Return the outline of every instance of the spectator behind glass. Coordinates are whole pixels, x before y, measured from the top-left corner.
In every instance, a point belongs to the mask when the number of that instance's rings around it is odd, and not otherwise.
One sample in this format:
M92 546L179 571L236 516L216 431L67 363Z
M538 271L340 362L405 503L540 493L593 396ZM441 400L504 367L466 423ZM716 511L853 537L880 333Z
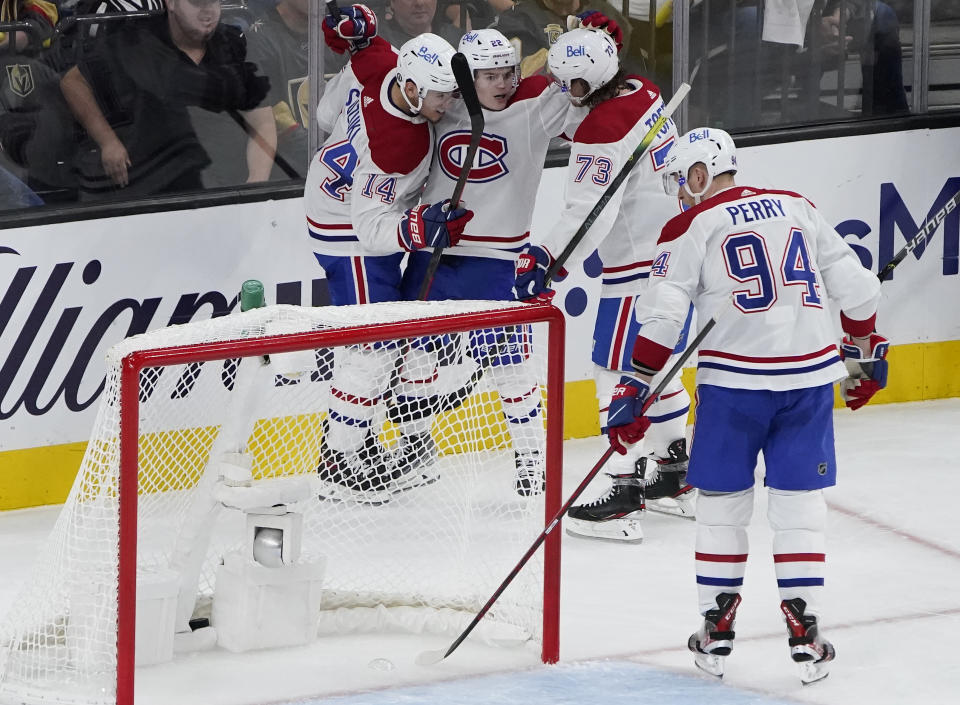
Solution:
M29 178L28 165L28 148L38 134L38 127L50 102L49 93L56 89L58 77L45 59L59 15L56 4L45 0L0 0L0 22L7 26L0 31L0 163L17 181ZM4 207L20 207L37 204L33 200L2 198ZM28 29L15 29L12 25L25 23Z
M567 18L591 10L597 10L616 22L623 32L622 45L620 52L621 61L627 73L633 73L637 70L629 56L631 28L629 21L620 10L621 4L616 7L605 0L520 0L512 10L501 13L496 28L515 44L519 41L519 51L522 58L521 72L524 77L544 71L549 48L563 32L568 31Z
M378 24L378 34L389 42L394 48L398 48L411 39L422 33L431 32L440 36L453 46L457 45L463 33L442 14L437 12L437 0L389 0L387 10L383 15L386 19Z
M309 84L308 79L308 34L309 0L261 0L249 3L255 20L245 32L248 45L248 58L258 66L261 73L270 79L271 89L267 99L275 118L277 137L277 154L297 175L293 176L275 165L270 178L305 178L308 159ZM324 45L323 70L326 75L336 74L346 63L348 55L336 55Z
M110 32L101 44L65 73L60 85L69 106L91 139L77 157L82 198L93 199L112 195L119 187L130 198L161 193L194 191L202 188L201 173L212 161L198 139L189 116L188 107L227 113L248 124L262 136L256 149L266 149L272 161L272 146L276 140L271 110L260 106L269 88L269 80L256 74L256 66L246 61L246 45L239 30L220 23L219 0L167 0L167 14L133 22L121 31ZM249 151L246 156L248 174L237 180L265 180L270 175Z
M725 13L710 16L708 20L710 46L717 58L711 61L705 79L709 97L710 119L730 129L740 129L763 125L852 117L848 109L837 105L836 94L823 95L820 86L822 74L835 70L850 55L859 55L862 75L861 116L889 115L908 111L902 75L902 56L896 15L886 3L870 0L827 0L819 20L777 11L789 2L765 0L763 22L762 42L757 42L758 14L756 5L738 7L735 19L734 52L729 51L729 16ZM692 41L691 56L702 57L705 52L699 41L702 36L702 14L692 20L690 36ZM769 101L759 109L752 98L779 97L784 90L789 99L776 102L778 113L771 113L773 102ZM845 36L841 44L839 32L841 6L846 7ZM856 89L844 87L847 96Z

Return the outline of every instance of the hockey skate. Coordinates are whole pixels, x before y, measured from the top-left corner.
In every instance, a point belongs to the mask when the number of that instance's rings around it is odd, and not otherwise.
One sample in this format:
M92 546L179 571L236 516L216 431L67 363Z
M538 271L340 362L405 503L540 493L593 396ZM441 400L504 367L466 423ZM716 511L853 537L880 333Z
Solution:
M722 679L724 672L724 660L731 653L735 633L733 629L737 609L741 601L740 595L735 593L721 593L715 598L719 608L708 610L704 616L704 621L699 630L691 635L688 640L688 647L694 654L696 667L712 675Z
M317 470L320 483L319 498L334 501L349 501L376 506L386 503L392 496L390 489L393 478L393 463L389 455L373 433L369 433L360 449L352 451L339 451L329 447L325 433L321 443L321 459Z
M395 455L395 466L391 472L390 492L397 493L431 484L437 481L441 475L432 466L436 463L437 455L436 445L429 431L423 433L401 436Z
M608 474L613 483L607 494L591 503L571 507L568 513L566 532L571 535L621 542L642 543L643 535L640 518L645 508L641 476L637 473L619 475Z
M515 489L518 495L526 497L543 494L545 479L544 470L539 451L534 450L526 452L514 451L516 472L515 479Z
M644 483L644 493L647 509L683 518L695 519L695 508L694 503L695 491L693 487L685 482L688 458L685 439L677 439L668 446L668 458L642 457L637 460L636 468Z
M832 644L820 636L816 616L805 614L806 604L802 597L782 601L780 607L785 617L789 634L789 643L792 660L798 664L802 684L807 685L818 681L829 675L830 662L835 658L836 652Z

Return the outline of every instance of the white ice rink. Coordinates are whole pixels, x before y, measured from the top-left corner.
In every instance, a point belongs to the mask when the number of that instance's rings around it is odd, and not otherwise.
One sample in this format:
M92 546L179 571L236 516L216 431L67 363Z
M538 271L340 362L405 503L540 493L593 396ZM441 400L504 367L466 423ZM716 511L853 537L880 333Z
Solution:
M301 703L491 705L552 705L579 703L684 705L696 703L719 705L802 703L890 705L960 703L960 668L956 660L960 629L960 520L955 512L960 489L960 398L921 403L869 406L858 412L836 412L839 485L826 493L830 509L823 630L837 647L838 656L829 679L803 688L789 658L776 589L764 492L759 492L750 534L751 547L733 651L722 683L697 672L686 649L687 636L698 626L693 556L694 522L653 514L644 519L645 542L627 546L564 536L560 665L541 666L535 650L487 647L469 638L448 660L428 668L413 664L418 652L448 646L450 638L389 635L325 638L308 647L237 655L224 652L180 658L173 664L137 670L137 703L157 705ZM0 611L6 608L59 507L0 513ZM604 450L602 438L569 441L565 447L565 498ZM376 658L391 660L394 670L377 670L367 665ZM587 500L605 488L605 477L587 490Z

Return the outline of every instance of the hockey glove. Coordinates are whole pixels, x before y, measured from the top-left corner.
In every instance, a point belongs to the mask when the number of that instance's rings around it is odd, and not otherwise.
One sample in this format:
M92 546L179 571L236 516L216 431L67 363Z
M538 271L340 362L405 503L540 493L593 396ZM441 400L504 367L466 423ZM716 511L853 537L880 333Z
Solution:
M554 264L555 260L546 248L533 245L527 251L518 257L515 264L515 281L514 290L518 300L546 302L550 301L556 293L548 288L546 282L546 274L550 267ZM562 266L554 277L554 281L561 281L567 276L567 272Z
M627 451L626 445L631 445L641 440L650 425L650 421L643 414L643 406L650 393L650 387L644 382L628 376L622 376L619 384L615 386L607 415L607 431L609 442L612 448L624 456Z
M424 204L406 211L398 227L398 239L401 247L407 251L413 251L428 247L438 247L445 248L455 246L459 240L467 223L473 216L473 212L463 208L449 209L451 200L447 199L442 202L433 204Z
M888 364L886 358L889 346L888 339L873 332L869 338L870 356L866 355L850 336L845 336L841 344L841 355L851 376L841 382L841 395L847 406L854 410L861 408L881 389L885 387L887 382Z
M325 16L322 26L326 44L336 53L342 54L348 50L352 52L366 48L370 43L370 39L377 35L377 19L375 13L366 6L361 4L356 4L345 8L341 8L339 22L329 15Z
M568 16L567 25L568 30L581 28L604 32L609 35L616 45L618 53L622 50L623 44L623 32L616 21L597 10L588 10L575 16Z

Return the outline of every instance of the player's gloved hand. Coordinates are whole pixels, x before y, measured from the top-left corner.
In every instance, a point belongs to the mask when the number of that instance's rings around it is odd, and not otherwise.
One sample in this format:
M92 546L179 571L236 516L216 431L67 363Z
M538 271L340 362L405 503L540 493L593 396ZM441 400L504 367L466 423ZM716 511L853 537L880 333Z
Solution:
M556 260L546 248L533 245L518 257L515 264L515 281L514 290L518 300L549 302L556 293L546 285L546 273ZM554 281L562 281L567 275L567 271L561 267L554 277Z
M472 211L464 208L450 209L450 198L434 204L424 204L406 211L398 227L398 239L402 248L408 251L413 251L428 247L438 247L445 248L455 246L459 240L467 223L474 215Z
M851 376L841 382L841 395L847 406L854 410L861 408L881 389L885 387L887 382L888 364L886 358L890 342L883 336L874 333L869 336L867 344L871 353L866 354L851 336L845 336L841 344L841 355Z
M650 421L643 414L643 406L650 393L650 387L644 382L628 376L622 376L619 384L615 386L607 417L608 439L612 448L622 455L627 453L626 445L631 445L641 440L650 425Z
M568 30L580 28L590 29L604 32L612 38L616 45L618 53L622 50L623 44L623 32L616 21L608 17L600 11L594 10L588 10L573 16L568 16L567 21L567 26Z
M363 4L356 4L340 9L340 17L338 21L330 15L326 15L322 24L325 42L335 53L341 54L348 50L352 53L365 48L369 45L370 39L377 35L377 19L375 13Z

